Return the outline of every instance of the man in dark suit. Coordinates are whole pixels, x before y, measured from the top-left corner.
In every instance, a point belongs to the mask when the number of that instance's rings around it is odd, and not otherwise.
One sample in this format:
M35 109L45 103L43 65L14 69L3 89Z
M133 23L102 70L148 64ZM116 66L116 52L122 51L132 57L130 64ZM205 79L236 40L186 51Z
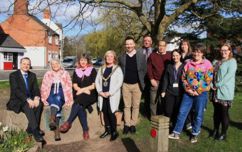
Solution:
M127 134L128 132L135 133L136 129L135 125L137 124L140 104L142 91L143 90L145 85L144 83L144 79L146 72L146 59L144 54L140 51L136 51L135 46L135 42L133 38L131 37L127 37L125 41L125 45L126 51L122 53L119 59L119 63L121 67L124 74L124 82L122 88L122 92L124 104L124 119L125 123L123 131L124 134Z
M20 69L10 74L9 79L11 91L9 103L8 101L7 105L7 109L10 110L14 111L16 113L23 112L26 116L28 120L28 125L27 130L26 128L27 133L32 134L37 142L45 142L43 138L44 132L40 130L39 126L40 122L40 119L43 106L42 102L40 102L40 92L37 81L36 75L32 72L29 71L31 64L31 62L29 58L25 57L20 60Z
M150 81L147 74L146 73L144 80L145 86L143 91L144 103L144 114L149 120L151 115L150 112L150 88L151 86ZM152 37L150 35L146 35L144 36L143 37L143 43L142 48L138 49L138 51L140 51L145 55L146 59L146 62L147 60L150 55L154 50L152 47L153 41L152 42Z

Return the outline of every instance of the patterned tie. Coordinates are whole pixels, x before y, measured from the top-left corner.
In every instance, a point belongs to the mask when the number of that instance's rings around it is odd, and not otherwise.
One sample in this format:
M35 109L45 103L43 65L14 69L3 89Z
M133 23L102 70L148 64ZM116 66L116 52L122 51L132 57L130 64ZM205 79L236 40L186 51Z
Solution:
M27 98L28 97L30 97L29 89L29 85L28 82L29 84L28 75L27 73L24 74L24 78L26 89Z

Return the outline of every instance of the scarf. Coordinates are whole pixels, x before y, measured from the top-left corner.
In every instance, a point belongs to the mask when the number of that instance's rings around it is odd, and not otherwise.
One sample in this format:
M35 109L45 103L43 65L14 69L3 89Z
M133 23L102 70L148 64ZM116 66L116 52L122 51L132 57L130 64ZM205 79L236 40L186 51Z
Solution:
M91 73L93 68L92 66L88 67L87 68L83 70L80 68L76 68L75 71L78 77L81 78L84 76L88 76L86 77L90 76Z

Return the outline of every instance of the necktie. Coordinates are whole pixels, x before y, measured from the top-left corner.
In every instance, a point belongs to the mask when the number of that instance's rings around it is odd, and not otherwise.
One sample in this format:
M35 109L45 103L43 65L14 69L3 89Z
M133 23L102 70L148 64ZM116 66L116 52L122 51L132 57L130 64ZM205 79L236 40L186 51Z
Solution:
M28 82L29 84L28 78L28 74L26 73L24 74L24 78L26 89L26 93L28 98L30 96L29 91L29 86Z
M147 48L145 48L145 54L146 52L145 56L146 54L146 61L148 59L149 55L149 49Z

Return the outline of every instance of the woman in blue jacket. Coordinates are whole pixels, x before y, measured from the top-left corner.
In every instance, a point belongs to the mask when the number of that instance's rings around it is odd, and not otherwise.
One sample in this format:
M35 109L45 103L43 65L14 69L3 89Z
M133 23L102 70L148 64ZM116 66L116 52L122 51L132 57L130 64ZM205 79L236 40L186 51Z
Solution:
M231 107L233 99L234 99L235 81L235 77L237 68L237 63L233 56L231 45L226 43L221 47L220 54L220 59L213 62L214 68L214 77L213 81L212 86L213 93L212 100L214 107L214 130L211 135L212 136L216 139L221 140L225 140L228 127L229 127L229 108ZM221 130L221 134L219 131L220 123L222 127Z

